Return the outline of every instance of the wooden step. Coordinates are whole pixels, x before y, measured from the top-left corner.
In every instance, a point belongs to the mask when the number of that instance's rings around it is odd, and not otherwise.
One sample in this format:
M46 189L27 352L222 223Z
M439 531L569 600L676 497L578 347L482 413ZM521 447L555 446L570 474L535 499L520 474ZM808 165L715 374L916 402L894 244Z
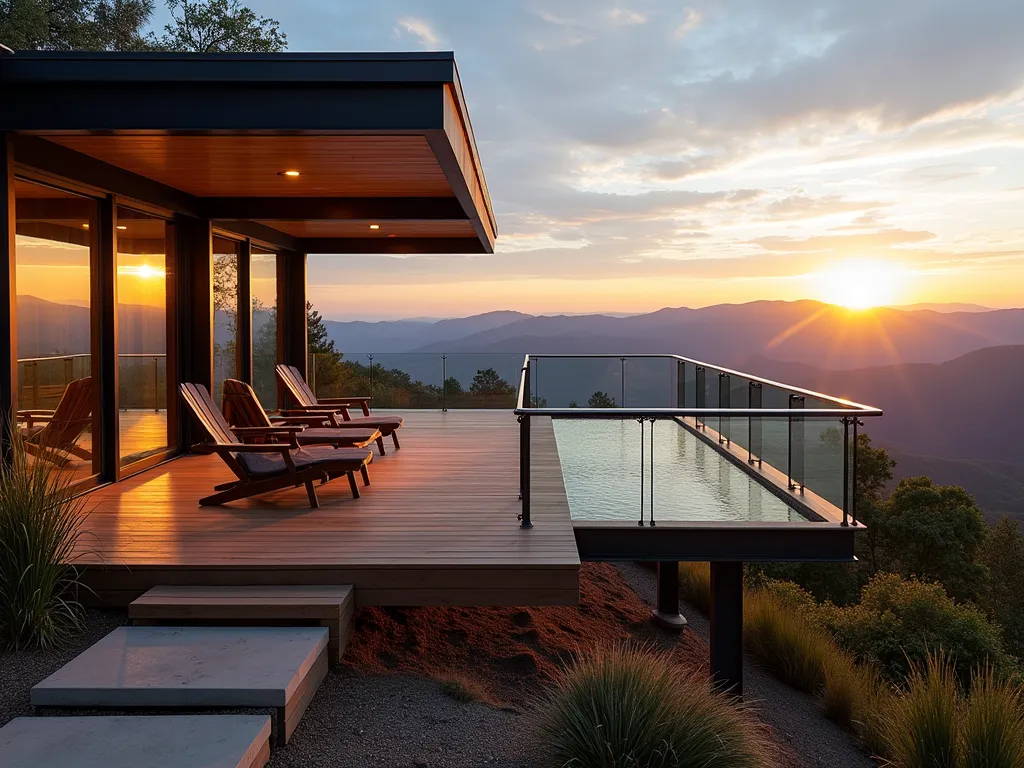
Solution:
M289 586L155 586L129 605L129 617L137 624L243 622L259 624L285 622L326 627L329 631L329 657L332 663L340 662L350 633L355 601L352 587L347 585L330 585Z
M145 627L119 627L30 690L30 702L37 707L131 710L265 708L273 710L277 744L284 745L291 735L328 670L328 630L323 627L177 627L149 626Z
M267 716L256 716L207 714L190 716L113 716L16 718L0 729L0 764L6 768L155 768L264 768L270 757L271 720Z

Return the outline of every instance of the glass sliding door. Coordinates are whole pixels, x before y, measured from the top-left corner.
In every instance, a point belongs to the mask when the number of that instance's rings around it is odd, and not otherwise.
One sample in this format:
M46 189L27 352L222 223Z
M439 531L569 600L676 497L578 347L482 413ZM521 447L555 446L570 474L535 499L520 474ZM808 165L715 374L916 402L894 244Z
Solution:
M277 407L277 384L275 370L278 358L277 287L277 254L253 246L251 250L252 353L253 387L264 408L269 411Z
M213 353L214 365L213 396L217 403L221 402L223 381L228 378L238 378L238 357L239 265L240 243L214 235L213 242L213 260L214 266L213 289L214 317L214 348Z
M168 223L162 218L120 207L117 212L117 297L119 400L119 437L120 463L123 467L167 450L172 443L168 418L167 297L167 276Z
M31 462L44 462L70 473L80 483L100 473L98 387L93 377L96 342L94 336L96 309L93 297L97 201L20 179L15 181L16 215L15 261L17 337L17 424Z

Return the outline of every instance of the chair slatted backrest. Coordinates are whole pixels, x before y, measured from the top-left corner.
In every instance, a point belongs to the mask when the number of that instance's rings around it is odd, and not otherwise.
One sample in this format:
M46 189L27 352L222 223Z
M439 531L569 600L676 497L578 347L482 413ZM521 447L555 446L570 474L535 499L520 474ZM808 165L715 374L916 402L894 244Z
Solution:
M236 436L204 385L188 383L183 383L180 388L183 398L212 441L219 444L231 444L240 442Z
M296 367L280 363L276 368L276 373L298 405L302 407L309 406L316 406L319 402Z
M229 424L238 427L271 427L272 423L252 387L243 381L228 378L223 383L222 398L224 414Z
M50 420L34 441L55 450L68 451L75 446L79 437L91 425L93 405L93 389L91 377L85 377L70 382L64 392Z

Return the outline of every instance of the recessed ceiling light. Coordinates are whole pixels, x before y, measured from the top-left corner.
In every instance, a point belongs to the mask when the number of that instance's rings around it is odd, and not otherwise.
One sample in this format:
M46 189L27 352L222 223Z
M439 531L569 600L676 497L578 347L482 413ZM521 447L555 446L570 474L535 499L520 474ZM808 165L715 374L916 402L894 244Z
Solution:
M370 224L369 227L372 230L378 230L380 229L380 225L378 224Z
M127 226L125 225L118 225L117 224L116 229L121 230L127 230Z
M295 170L285 170L278 172L278 175L295 178L301 175L299 171Z

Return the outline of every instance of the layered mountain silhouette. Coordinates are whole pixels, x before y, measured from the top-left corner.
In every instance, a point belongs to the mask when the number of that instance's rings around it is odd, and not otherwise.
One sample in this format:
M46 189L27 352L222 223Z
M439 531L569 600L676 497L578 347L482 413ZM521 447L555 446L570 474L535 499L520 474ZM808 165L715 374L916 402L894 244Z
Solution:
M1024 434L1024 416L1019 379L1024 367L1024 309L982 311L981 307L890 308L859 312L811 301L761 302L694 309L670 308L636 316L584 315L533 316L506 310L457 319L366 322L325 321L329 336L350 357L374 353L385 367L399 367L421 380L439 384L443 372L433 354L449 353L446 375L469 380L479 367L493 367L509 382L518 374L519 360L510 353L674 353L884 408L886 416L868 423L868 433L899 460L898 475L928 474L939 482L957 483L972 491L989 514L1012 514L1024 519L1024 455L1015 452ZM31 296L18 296L18 358L89 352L90 315L87 307L55 303ZM150 306L119 306L119 341L123 353L163 352L166 344L162 310ZM493 353L460 357L459 353Z

